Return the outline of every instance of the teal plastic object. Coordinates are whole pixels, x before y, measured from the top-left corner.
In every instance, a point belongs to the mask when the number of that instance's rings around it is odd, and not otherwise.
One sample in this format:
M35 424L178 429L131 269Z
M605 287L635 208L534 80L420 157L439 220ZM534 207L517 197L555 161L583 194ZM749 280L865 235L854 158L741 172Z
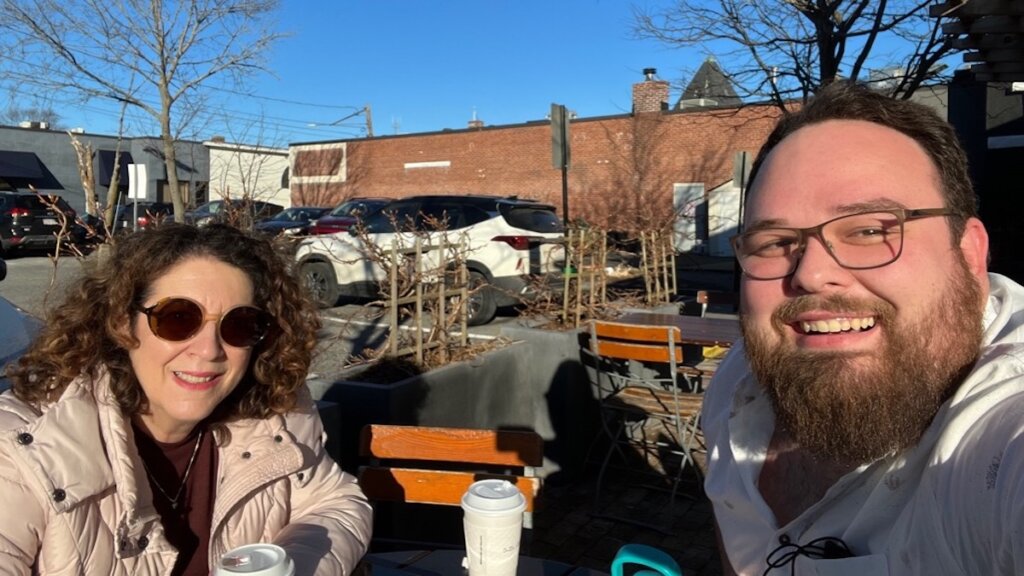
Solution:
M620 548L612 562L611 576L623 576L624 565L635 564L652 570L642 570L635 572L633 576L682 576L682 570L676 561L662 550L644 544L626 544Z

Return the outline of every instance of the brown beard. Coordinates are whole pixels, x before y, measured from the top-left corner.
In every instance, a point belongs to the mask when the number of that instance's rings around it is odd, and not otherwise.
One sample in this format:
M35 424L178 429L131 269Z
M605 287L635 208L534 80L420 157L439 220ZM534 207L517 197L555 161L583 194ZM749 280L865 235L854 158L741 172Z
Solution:
M778 425L814 455L852 464L867 463L915 444L931 422L942 403L956 391L978 356L982 334L980 288L962 260L944 295L936 301L934 314L912 321L898 322L894 306L884 301L863 302L836 295L827 297L801 296L785 303L772 314L773 329L780 336L799 313L811 310L874 312L877 327L883 327L885 339L877 356L840 352L802 351L788 343L778 344L779 340L753 326L749 318L742 318L743 333L750 366L773 404Z

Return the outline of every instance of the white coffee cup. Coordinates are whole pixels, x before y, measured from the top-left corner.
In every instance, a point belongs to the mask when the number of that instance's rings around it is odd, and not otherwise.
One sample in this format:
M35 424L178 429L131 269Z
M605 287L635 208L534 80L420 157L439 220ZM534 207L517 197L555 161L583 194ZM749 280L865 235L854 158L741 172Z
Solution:
M506 480L492 479L474 482L463 496L461 503L464 514L464 526L469 574L473 576L515 576L519 553L523 516L526 505L526 499L514 484Z
M214 570L213 576L234 576L244 574L250 576L294 576L295 570L294 563L283 548L273 544L259 543L242 546L234 549L223 555Z

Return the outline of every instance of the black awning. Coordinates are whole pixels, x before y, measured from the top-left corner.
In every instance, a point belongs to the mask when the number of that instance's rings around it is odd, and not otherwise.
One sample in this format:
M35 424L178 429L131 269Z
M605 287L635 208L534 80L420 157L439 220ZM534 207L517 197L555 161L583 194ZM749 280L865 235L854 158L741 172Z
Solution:
M29 180L42 178L44 175L40 161L36 154L31 152L7 151L0 151L0 178L15 179L25 179Z
M98 150L98 156L97 177L99 186L110 186L116 152L113 150ZM121 151L119 161L119 187L128 187L129 179L128 165L134 162L130 153L126 151Z

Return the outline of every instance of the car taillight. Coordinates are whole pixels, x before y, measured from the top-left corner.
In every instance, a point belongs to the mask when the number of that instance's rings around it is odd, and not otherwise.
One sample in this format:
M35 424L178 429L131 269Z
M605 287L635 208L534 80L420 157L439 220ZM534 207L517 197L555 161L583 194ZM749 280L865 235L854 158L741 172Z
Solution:
M344 232L348 231L349 226L345 225L321 225L317 224L312 226L309 233L314 235L329 234L333 234L339 232Z
M14 217L21 216L28 216L30 213L29 209L16 207L9 211L10 216Z
M138 226L143 227L147 226L149 224L149 220L148 216L140 216L137 218L137 222Z
M528 250L530 247L531 240L535 240L536 237L516 235L514 236L496 236L490 240L495 241L504 242L516 250Z

